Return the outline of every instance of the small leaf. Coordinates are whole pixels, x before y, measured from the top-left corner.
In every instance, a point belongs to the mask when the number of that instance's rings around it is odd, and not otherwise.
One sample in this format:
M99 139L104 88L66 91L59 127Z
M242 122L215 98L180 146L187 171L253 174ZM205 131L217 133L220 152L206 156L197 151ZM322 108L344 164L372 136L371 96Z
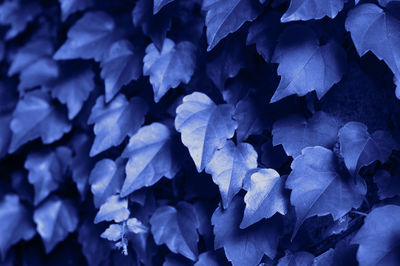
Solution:
M62 18L63 22L64 21L68 18L69 15L79 11L85 10L87 8L93 5L93 0L59 0L61 8Z
M0 202L0 220L2 221L0 224L0 249L1 261L5 260L7 253L10 247L17 243L22 239L27 241L31 239L35 235L35 231L34 226L31 220L31 215L23 204L21 204L18 196L13 194L7 194Z
M394 197L396 196L400 196L400 176L396 175L397 176L391 176L387 171L383 170L378 170L373 179L376 184L378 188L378 195L381 200Z
M228 140L222 149L217 150L206 168L206 172L212 175L213 180L219 187L224 208L227 208L235 195L239 192L242 187L244 177L249 170L257 167L257 153L251 145L247 143L241 143L236 146L233 142Z
M76 230L78 223L78 219L77 212L73 205L68 201L59 199L54 197L48 199L35 210L33 218L37 226L37 231L41 237L44 244L46 253L50 253L58 243L62 241L66 238L68 234L73 232Z
M123 235L123 226L120 224L111 224L101 235L102 238L112 241L117 241L121 239Z
M194 261L196 260L198 252L197 247L197 243L199 239L198 234L196 230L199 226L196 214L193 206L185 202L179 202L176 207L168 206L159 207L152 216L150 220L152 234L157 245L166 244L171 251L175 253L180 254Z
M286 182L286 187L292 190L290 200L291 203L295 208L297 218L292 237L293 239L300 227L307 218L317 215L320 216L331 214L334 220L339 219L353 208L359 208L366 193L366 186L363 180L359 179L354 180L348 177L343 177L337 174L334 153L323 147L317 146L315 147L308 147L302 150L302 154L295 158L291 165L292 170Z
M126 221L127 230L130 232L135 234L144 233L148 232L148 230L147 226L143 225L142 222L135 218L131 218Z
M400 222L400 207L396 205L387 205L385 206L379 207L371 211L365 219L364 224L353 239L351 243L359 245L357 253L357 259L360 265L370 266L377 265L397 265L399 261L398 255L400 251L398 244L398 242L400 235L400 229L398 225Z
M274 169L259 169L250 175L250 186L244 198L246 205L244 212L244 216L239 228L243 229L263 219L263 218L267 219L271 217L277 212L283 215L287 214L288 205L288 201L284 192L284 181Z
M292 115L281 119L275 122L272 129L273 141L273 145L276 146L282 144L287 155L295 158L296 157L301 154L301 150L306 147L313 146L322 146L331 149L336 142L339 128L337 121L334 118L323 112L317 112L308 120L299 115Z
M13 134L9 150L10 153L16 151L19 147L28 142L39 137L41 137L43 143L48 144L60 139L63 135L71 130L71 126L66 118L52 103L49 95L39 90L36 90L25 94L23 98L19 102L13 114L13 118L10 125L11 130Z
M157 103L166 94L169 89L178 87L181 82L188 84L194 72L195 66L195 51L196 47L190 42L181 42L175 45L173 41L166 38L160 52L153 43L146 47L146 54L143 60L143 74L150 77L150 83L152 84L154 93L154 99Z
M108 198L105 203L102 204L95 218L94 222L95 224L99 223L103 221L114 221L118 223L128 219L130 212L128 209L128 200L126 199L122 199L117 195L113 195Z
M225 144L228 139L233 137L237 124L232 118L234 110L233 106L228 104L217 105L205 94L199 92L195 92L184 97L181 105L176 109L175 127L181 134L182 143L189 149L189 152L197 168L200 173L210 161L217 149L221 149Z
M289 22L293 21L302 20L321 19L327 16L332 19L335 18L338 13L342 10L344 6L345 0L328 0L322 3L315 0L291 0L290 5L288 9L282 17L281 20L283 22Z
M131 136L136 133L136 132L144 122L144 117L148 109L146 102L139 97L132 97L129 102L123 94L120 94L109 103L107 105L104 100L104 96L100 96L93 107L90 116L88 120L88 124L94 124L94 133L96 136L90 152L90 156L94 156L110 148L111 147L120 145L127 136Z

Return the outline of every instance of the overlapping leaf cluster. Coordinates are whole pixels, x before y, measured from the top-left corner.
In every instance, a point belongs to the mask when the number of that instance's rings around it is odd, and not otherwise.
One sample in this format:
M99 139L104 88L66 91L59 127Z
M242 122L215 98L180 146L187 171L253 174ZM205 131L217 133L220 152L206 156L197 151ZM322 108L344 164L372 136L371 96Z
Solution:
M347 0L124 0L118 1L96 0L4 0L0 5L0 170L0 258L3 265L250 265L399 265L400 221L400 159L398 137L400 105L396 96L400 98L400 6L396 0L359 1Z

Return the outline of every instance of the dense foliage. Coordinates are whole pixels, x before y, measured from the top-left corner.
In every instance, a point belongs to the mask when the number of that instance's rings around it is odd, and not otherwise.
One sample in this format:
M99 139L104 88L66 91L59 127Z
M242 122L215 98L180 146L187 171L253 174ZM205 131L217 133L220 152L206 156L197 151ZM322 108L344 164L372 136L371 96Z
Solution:
M2 265L230 265L400 265L400 155L399 151L400 103L400 11L399 0L106 0L6 0L0 2L0 259Z

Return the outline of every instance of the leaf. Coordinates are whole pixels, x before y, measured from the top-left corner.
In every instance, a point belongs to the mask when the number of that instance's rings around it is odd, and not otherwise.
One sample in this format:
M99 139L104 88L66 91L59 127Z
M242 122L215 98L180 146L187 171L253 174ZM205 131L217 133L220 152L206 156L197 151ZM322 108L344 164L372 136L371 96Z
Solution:
M111 196L120 191L123 181L124 175L123 160L118 160L114 161L109 159L102 159L101 161L97 162L90 174L89 181L91 185L91 191L93 195L93 199L95 207L97 208L101 205Z
M24 31L27 26L42 10L40 4L36 2L26 2L20 3L23 1L15 0L5 0L0 6L0 24L5 25L9 25L10 27L5 36L5 40L9 40L15 37Z
M397 176L391 176L390 173L384 170L378 170L373 179L376 184L378 188L378 195L380 200L391 198L396 196L400 196L400 177L396 175Z
M111 224L101 235L102 238L112 241L119 241L123 236L123 226L120 224Z
M0 249L1 261L5 260L7 253L10 247L17 243L21 240L25 240L27 241L33 238L36 232L35 231L34 226L31 220L31 215L23 204L21 204L18 196L13 194L7 194L0 202L0 217L1 221L0 228Z
M63 146L59 146L53 151L43 151L30 153L27 157L24 166L29 172L28 177L29 183L34 186L35 192L34 204L36 205L46 198L50 193L58 188L61 182L63 182L68 166L68 164L71 160L72 155L71 150Z
M236 146L230 139L223 147L215 152L214 155L206 167L206 172L212 175L213 180L219 187L224 208L227 208L235 195L239 192L242 187L244 177L249 170L257 167L257 153L251 145L247 143L240 143Z
M332 19L336 17L338 13L342 10L344 6L345 0L329 0L325 2L321 3L316 0L291 0L290 5L288 9L282 17L280 22L288 22L300 20L304 21L314 19L321 19L326 16Z
M342 177L337 173L335 159L333 152L323 147L317 146L315 147L308 147L302 150L302 154L295 158L291 165L292 170L286 182L286 187L292 190L291 193L290 202L295 208L297 218L292 237L292 241L301 226L307 218L317 215L319 216L332 215L333 219L337 220L343 216L353 208L359 208L366 192L366 186L363 180L359 179L354 180L347 177Z
M340 153L344 159L347 168L352 175L358 174L361 167L368 165L377 160L384 162L388 159L391 154L393 149L397 146L390 134L383 131L377 131L371 135L368 132L367 126L358 122L349 122L340 129L338 134L340 146Z
M142 53L139 49L134 47L129 41L125 40L121 40L114 43L111 47L104 59L101 63L101 76L105 82L105 94L106 102L109 102L120 90L124 85L126 85L133 80L136 80L140 77L142 69Z
M82 108L83 104L88 98L90 93L95 87L94 80L95 75L91 68L81 63L77 64L72 64L65 67L61 73L61 75L54 80L54 79L47 83L44 87L47 90L51 92L53 98L57 98L60 102L67 105L68 109L68 118L71 120L79 113Z
M340 81L345 71L346 55L340 45L333 40L321 46L316 35L311 29L301 25L294 25L287 28L281 36L278 43L271 62L279 64L277 72L281 76L281 80L277 89L271 99L271 103L275 102L290 95L295 94L299 96L303 96L315 89L318 99L321 99L334 84Z
M15 152L19 147L28 142L39 137L41 138L44 144L48 144L60 139L63 135L71 130L71 126L66 118L52 103L49 95L39 90L37 90L26 93L22 99L20 99L14 112L10 127L13 134L9 150L10 153Z
M6 155L9 148L10 143L12 135L10 128L11 116L12 115L0 115L0 159L1 159Z
M153 5L153 1L145 0L138 0L132 12L133 24L137 27L141 27L144 34L150 38L159 51L162 49L164 40L165 40L167 32L171 29L171 18L168 13L164 12L165 8L161 10L155 15L153 15L154 8Z
M205 22L207 30L206 30L208 45L207 51L211 50L223 39L229 34L238 30L245 22L254 20L262 12L262 8L258 2L253 0L233 0L229 1L219 0L208 1L208 4L203 3L203 10L207 11Z
M68 17L70 15L76 12L84 10L89 7L93 5L93 0L59 0L61 9L62 16L62 20L65 21Z
M196 230L199 226L195 211L192 205L185 202L179 202L176 207L168 206L164 206L160 207L155 211L150 220L152 234L157 245L166 244L169 249L173 252L184 256L194 261L196 260L198 254L197 245L199 238Z
M260 17L250 25L247 36L246 45L255 44L258 53L263 57L266 62L270 62L280 33L283 28L280 20L281 13L275 11L271 11L266 13Z
M281 225L277 219L272 219L267 222L263 222L243 230L238 227L242 219L244 204L241 197L236 196L232 201L229 207L224 211L220 205L215 211L212 217L212 224L214 225L215 243L215 249L224 248L227 259L234 265L247 266L257 265L260 261L264 254L273 259L276 254L279 240L279 236L281 229Z
M400 231L398 225L400 222L400 207L396 205L388 205L376 208L369 213L364 222L364 224L353 239L351 243L359 245L357 253L357 259L360 265L370 266L375 265L397 265L399 261L398 255L399 251L398 240L400 236Z
M143 233L147 233L148 231L148 230L147 226L143 225L142 222L135 218L131 218L127 220L126 225L128 232L130 232L136 234Z
M176 130L181 133L181 138L182 142L188 149L198 171L201 172L211 160L217 149L221 149L225 144L227 140L233 137L237 124L232 118L234 110L233 106L228 104L217 105L205 94L199 92L195 92L184 97L181 105L179 105L176 111L175 126Z
M78 224L78 219L77 212L75 208L70 202L66 200L62 200L55 197L52 197L48 199L36 209L34 213L33 218L36 224L37 231L41 237L47 254L51 252L57 244L65 239L69 233L75 232Z
M175 0L154 0L153 3L154 3L153 6L153 13L154 15L158 13L163 7L170 3L174 1Z
M157 103L166 94L169 89L178 87L180 83L188 84L194 72L195 66L195 52L196 48L191 42L181 42L175 45L173 41L169 39L165 39L161 51L159 51L153 43L147 46L143 60L143 75L150 76L150 83L152 84L154 93L154 99Z
M93 59L98 62L102 60L108 51L110 47L121 35L116 27L114 20L107 13L100 11L86 12L82 18L81 18L69 29L67 41L58 49L54 56L54 60L84 59Z
M176 155L172 142L172 135L169 128L163 124L157 122L143 127L133 136L131 138L122 155L123 158L129 158L125 168L126 174L126 178L123 184L121 192L121 196L125 197L131 193L143 187L147 187L151 186L160 180L164 176L170 179L174 177L178 170L179 165L177 164Z
M96 136L90 152L90 156L94 156L110 148L111 147L120 145L127 136L131 136L136 133L136 132L144 122L144 117L148 109L146 102L140 97L132 97L129 102L123 94L120 94L113 99L110 103L106 104L103 96L98 97L96 103L92 109L90 116L88 120L88 124L94 124L94 133Z
M317 112L308 120L297 114L285 117L275 122L272 129L273 141L273 145L276 146L281 143L287 155L294 158L301 154L302 148L313 146L322 146L328 148L332 148L335 143L336 143L339 126L337 122L334 118L323 112Z
M195 266L215 266L224 265L221 261L217 256L217 254L213 251L208 251L200 254L198 260L194 265Z
M399 59L400 55L400 50L397 45L400 40L400 34L399 30L400 25L400 21L396 13L396 8L393 13L388 9L384 10L372 3L368 3L359 5L352 9L348 14L345 25L346 30L350 32L354 44L359 55L362 56L370 51L376 55L380 59L385 61L396 77L400 77Z
M295 253L287 252L287 254L279 260L277 266L304 266L313 266L314 264L313 265L314 256L310 253L302 251L300 251Z
M130 212L128 209L128 201L129 200L120 198L118 195L111 195L106 201L106 202L101 205L100 209L97 214L94 221L95 224L99 223L103 221L114 221L118 223L128 219Z
M263 219L263 218L267 219L271 217L276 213L284 215L287 213L288 205L288 201L284 192L284 181L274 169L259 169L250 175L250 186L244 198L246 205L244 212L244 216L240 226L241 229L245 228Z

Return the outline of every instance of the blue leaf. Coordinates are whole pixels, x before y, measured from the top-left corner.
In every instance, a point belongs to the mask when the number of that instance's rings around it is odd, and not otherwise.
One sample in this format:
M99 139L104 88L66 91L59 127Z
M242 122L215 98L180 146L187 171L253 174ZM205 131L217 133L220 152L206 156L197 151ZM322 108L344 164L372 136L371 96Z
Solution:
M283 27L280 22L280 18L281 14L275 11L271 11L261 16L254 22L250 26L248 32L246 43L247 45L254 44L256 45L257 52L263 57L266 62L270 62L280 33Z
M299 115L292 115L279 120L274 123L272 132L273 138L273 145L276 146L281 143L287 155L294 158L301 154L301 150L306 147L313 146L322 146L328 148L332 148L335 143L336 143L339 126L337 122L334 118L323 112L317 112L308 120Z
M120 145L127 136L131 136L136 133L136 132L144 122L144 117L148 109L146 102L140 97L132 97L129 102L123 94L120 94L113 99L110 103L106 104L103 96L98 97L96 103L92 109L90 116L88 120L88 124L94 124L94 133L96 136L90 152L90 156L94 156L110 148L111 147Z
M9 40L15 37L25 30L29 22L30 22L36 18L42 10L40 4L36 2L25 1L15 0L5 0L0 7L0 24L5 25L9 25L10 27L5 36L5 40Z
M240 143L236 146L230 139L223 147L215 152L214 155L206 167L206 172L212 175L213 180L219 187L224 208L227 208L235 195L239 192L242 187L244 177L249 170L257 167L257 153L251 145L247 143Z
M112 241L119 241L123 236L123 225L121 224L111 224L100 236L105 239Z
M45 151L30 153L27 157L24 166L29 172L28 179L30 184L34 185L35 193L34 204L36 205L46 198L50 193L58 188L60 183L64 181L64 176L68 168L68 164L71 160L72 155L71 150L63 146L59 146L53 151Z
M307 252L302 251L294 253L288 252L287 252L285 256L280 259L279 260L277 266L312 266L313 264L314 256Z
M391 176L390 173L384 170L378 170L373 179L376 184L378 188L378 195L381 200L388 198L391 198L396 196L400 196L400 176L396 175L397 176Z
M196 260L198 254L197 245L199 238L196 229L200 226L193 206L185 202L179 202L176 207L168 206L159 207L152 216L150 220L152 234L157 245L166 244L171 251L175 253L180 254L194 261Z
M145 233L149 232L147 226L143 225L143 223L139 220L135 218L131 218L126 221L126 228L128 232L136 234Z
M320 44L316 35L313 30L302 25L294 25L287 28L280 38L271 62L279 64L277 72L281 76L281 80L277 89L271 99L271 103L293 94L297 94L299 96L303 96L310 92L315 90L320 100L334 84L340 81L344 73L346 61L346 55L340 45L333 40L323 45Z
M198 261L193 265L196 266L217 266L224 265L218 257L216 252L212 251L206 251L208 252L201 253L198 258Z
M174 1L175 0L154 0L153 3L153 13L154 15L158 13L163 7L170 3Z
M9 150L10 153L16 151L19 147L28 142L39 137L41 137L43 143L48 144L60 139L63 135L71 130L71 126L66 118L52 103L49 95L39 90L35 90L26 94L19 102L14 112L10 127L13 134Z
M290 5L288 9L282 17L280 22L289 22L293 21L302 20L321 19L327 16L332 19L336 17L336 16L343 8L346 0L328 0L324 2L320 2L316 0L291 0Z
M142 69L142 51L134 47L129 41L125 40L121 40L114 43L111 47L101 64L102 71L101 72L101 76L104 80L105 84L105 96L106 102L109 102L119 91L123 86L128 84L131 80L136 80L140 77Z
M202 9L207 11L205 22L207 29L207 38L209 46L208 45L207 51L211 50L224 38L229 34L238 30L245 22L254 20L263 11L261 6L256 0L233 0L229 1L221 0L215 0L204 2Z
M227 258L235 266L250 266L257 265L265 254L271 259L275 257L277 251L281 228L281 223L276 219L272 219L267 222L263 222L243 230L238 227L242 219L244 204L242 198L237 195L232 201L229 207L224 211L221 206L216 209L212 217L212 224L214 225L215 243L215 248L218 249L223 247Z
M120 38L121 35L115 24L114 20L107 13L100 11L95 11L93 12L88 12L71 27L68 32L68 39L57 51L54 56L54 59L58 60L79 59L77 58L86 59L93 59L96 61L101 61L104 57L113 43Z
M397 44L400 42L400 33L399 29L400 25L400 21L398 17L395 13L391 14L391 13L382 9L376 5L371 3L359 5L349 12L345 24L346 30L350 32L353 41L359 55L362 56L369 51L373 52L378 58L385 61L396 77L400 77L399 59L400 55L400 49Z
M76 12L84 10L89 7L93 5L93 0L59 0L61 9L62 16L62 20L65 21L68 17L70 15Z
M8 251L10 247L17 243L22 239L27 241L31 239L36 234L33 222L31 220L31 215L23 204L21 204L18 196L13 194L7 194L0 202L0 220L2 221L0 224L0 249L1 261L5 260Z
M243 229L263 219L263 218L267 219L271 217L277 212L283 215L287 214L288 205L288 201L284 192L284 181L274 169L258 169L257 171L251 174L249 188L244 198L246 205L244 212L244 216L239 228Z
M353 208L359 208L366 193L366 185L362 179L352 179L347 176L340 176L336 169L334 153L323 147L317 146L315 147L309 147L302 150L302 154L295 158L291 165L292 171L288 177L286 187L292 190L290 200L291 203L295 208L297 218L295 227L293 232L292 239L294 238L297 232L306 219L315 215L322 216L331 214L334 220L339 219Z
M399 256L398 258L399 251L398 240L400 236L400 229L398 225L400 222L400 207L396 205L387 205L385 206L379 207L371 211L365 219L364 224L353 239L351 243L359 245L357 253L357 259L360 265L372 266L373 265L399 265Z
M10 124L12 117L11 115L0 115L0 159L1 159L6 155L9 148L10 142L12 137L12 133L10 129Z
M55 197L52 197L48 199L35 210L33 218L36 224L37 231L41 237L44 244L46 253L51 252L56 245L60 242L64 240L68 235L76 230L78 224L78 220L77 211L74 206L70 202L66 200L62 200Z
M111 196L120 191L123 181L124 175L123 160L118 160L115 162L109 159L102 159L101 161L97 162L90 174L89 182L91 185L91 191L93 195L93 199L95 207L97 208L101 205Z
M130 214L130 212L128 209L128 201L129 200L120 198L119 195L112 195L101 205L100 209L97 214L94 221L95 224L99 223L103 221L114 221L118 223L127 220Z
M199 92L195 92L184 97L183 102L176 110L175 127L181 134L182 143L189 149L189 152L197 168L198 172L202 171L210 161L217 149L221 149L225 144L227 140L233 137L237 124L232 118L234 110L233 106L228 104L217 105L205 94Z
M360 169L362 167L370 164L377 160L381 161L383 163L388 159L392 152L397 146L389 133L382 131L377 131L371 135L368 132L367 126L358 122L349 122L342 127L339 132L340 153L344 159L347 168L352 175L356 175Z
M143 74L150 77L150 83L152 84L154 93L154 99L156 103L166 94L169 89L178 87L180 83L188 84L194 72L195 66L195 52L196 48L191 42L182 42L175 44L171 39L165 39L161 51L159 51L153 43L146 47L146 54L143 60Z
M71 120L79 113L82 107L84 102L88 99L90 92L95 88L94 79L94 73L91 68L81 63L76 65L72 64L70 65L61 72L61 75L47 83L44 87L45 90L51 91L52 97L58 99L62 103L67 105L68 109L68 118Z
M159 123L155 123L143 127L133 136L131 138L122 155L122 157L129 159L125 169L126 171L126 178L122 187L121 194L122 196L126 196L135 191L143 187L151 186L157 182L164 176L170 179L174 177L177 171L179 170L172 142L171 133L169 128L163 124Z

